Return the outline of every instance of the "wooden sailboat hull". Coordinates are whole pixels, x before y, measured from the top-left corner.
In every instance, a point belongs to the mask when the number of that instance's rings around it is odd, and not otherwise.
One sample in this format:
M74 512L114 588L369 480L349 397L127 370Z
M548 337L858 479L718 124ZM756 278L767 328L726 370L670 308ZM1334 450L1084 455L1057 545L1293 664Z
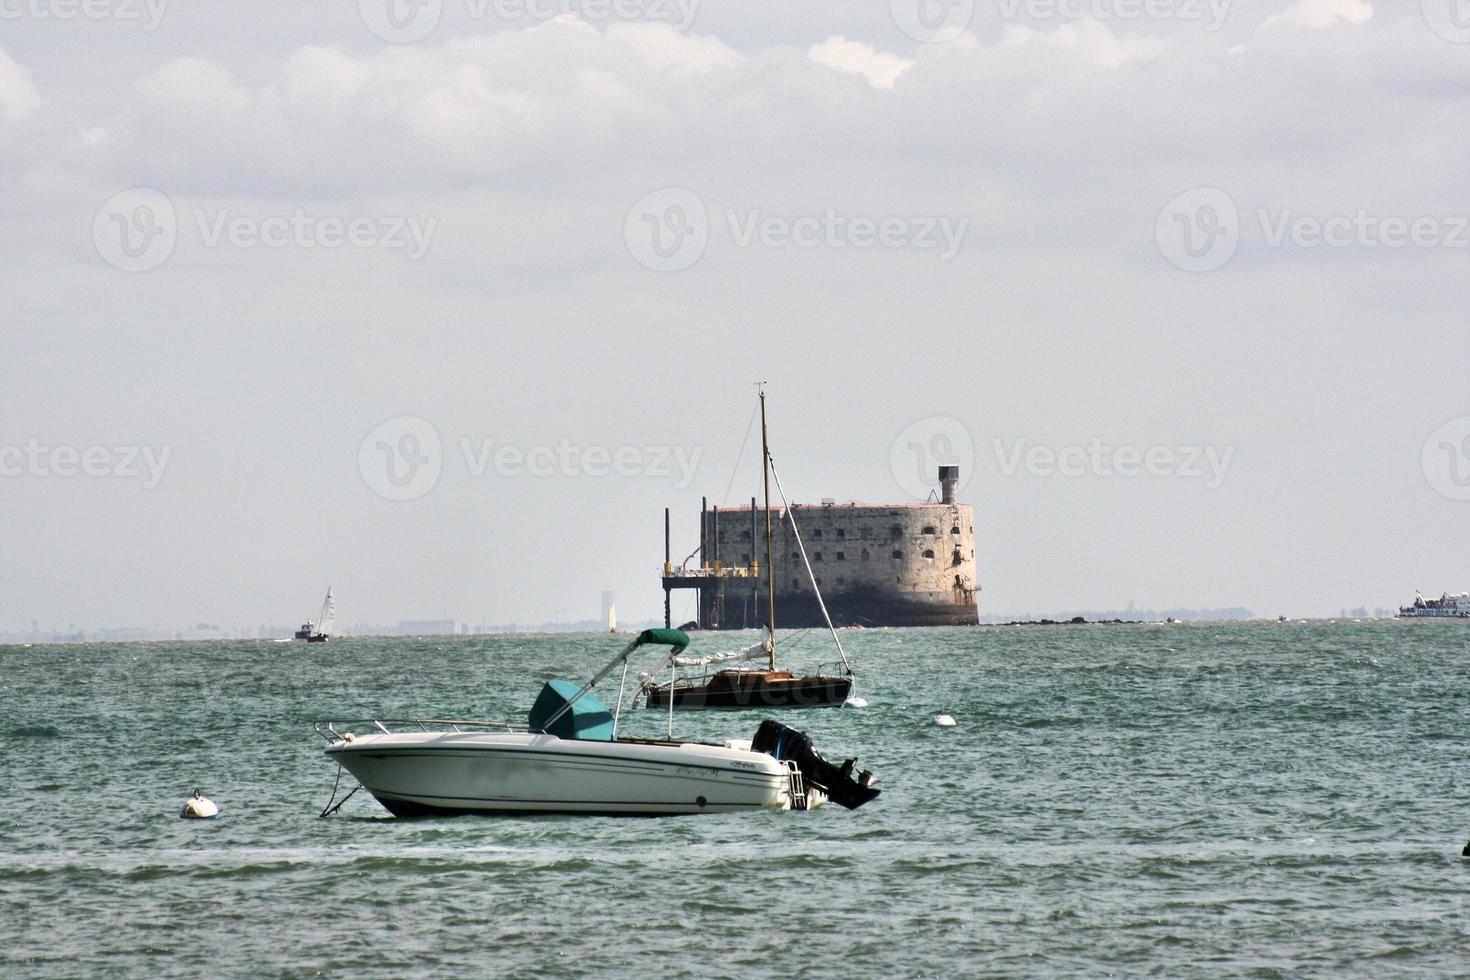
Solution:
M649 688L646 703L649 708L669 708L671 699L674 710L758 710L792 708L839 707L846 701L852 687L852 678L820 675L796 677L785 671L740 671L719 671L709 679L696 682L677 682Z

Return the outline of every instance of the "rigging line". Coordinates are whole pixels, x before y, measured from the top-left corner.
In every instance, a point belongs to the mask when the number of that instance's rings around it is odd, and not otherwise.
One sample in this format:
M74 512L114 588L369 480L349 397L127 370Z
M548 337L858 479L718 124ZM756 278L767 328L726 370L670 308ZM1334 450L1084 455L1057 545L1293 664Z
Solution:
M731 477L724 495L721 506L728 505L730 493L739 471L739 466L751 433L758 408L753 410L743 438L735 461L732 467ZM681 570L686 568L689 561L699 553L700 548L696 547L683 561L680 565Z
M794 511L785 495L773 458L768 450L767 455L771 472L791 523L794 538L812 584L822 614L842 659L847 676L852 676L852 669L831 619L823 598L797 526Z
M752 411L750 418L735 461L733 465L730 479L722 501L722 505L728 505L730 493L739 471L741 461L752 430L758 410L758 404Z

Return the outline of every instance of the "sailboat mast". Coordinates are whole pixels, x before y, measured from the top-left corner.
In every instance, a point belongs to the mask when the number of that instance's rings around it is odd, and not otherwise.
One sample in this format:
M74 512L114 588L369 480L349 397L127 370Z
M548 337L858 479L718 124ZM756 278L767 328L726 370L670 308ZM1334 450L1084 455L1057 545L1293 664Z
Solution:
M775 612L775 584L774 567L772 559L772 526L770 492L770 471L766 411L765 395L762 388L759 395L762 432L762 454L763 484L765 503L765 522L766 544L765 550L768 588L769 665L773 671L776 666L775 653L776 635Z

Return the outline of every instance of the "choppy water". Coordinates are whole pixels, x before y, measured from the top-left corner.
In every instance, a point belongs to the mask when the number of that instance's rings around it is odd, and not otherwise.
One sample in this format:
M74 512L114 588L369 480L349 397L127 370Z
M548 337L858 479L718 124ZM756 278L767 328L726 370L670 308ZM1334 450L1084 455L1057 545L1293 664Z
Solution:
M883 778L884 796L864 809L646 819L538 817L395 821L361 793L335 819L317 819L334 777L309 724L314 718L380 716L520 717L545 676L584 677L616 651L608 636L352 641L322 646L227 643L0 649L0 973L17 976L118 975L793 975L817 970L854 976L1225 972L1258 975L1463 973L1470 968L1470 861L1459 856L1470 830L1464 746L1470 727L1470 626L1383 622L871 631L844 634L860 665L865 709L787 714L830 758L856 755ZM682 736L750 735L759 715L679 716ZM217 822L179 821L176 810L196 784L223 807ZM630 731L654 735L664 717L641 711ZM803 640L813 662L830 654L814 634ZM734 638L702 636L696 648L734 647ZM957 717L953 730L932 725L939 711Z

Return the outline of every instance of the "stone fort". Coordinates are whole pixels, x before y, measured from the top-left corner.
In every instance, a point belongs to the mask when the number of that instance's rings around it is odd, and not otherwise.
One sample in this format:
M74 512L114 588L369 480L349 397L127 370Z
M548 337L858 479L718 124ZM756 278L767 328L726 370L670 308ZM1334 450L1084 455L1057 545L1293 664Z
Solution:
M972 506L957 502L958 467L939 467L940 498L926 503L874 504L832 501L771 509L777 628L822 626L821 611L797 545L792 517L835 625L888 626L974 625L978 621L975 537ZM674 567L666 560L663 579L667 620L670 591L691 588L698 590L698 625L708 629L756 629L766 620L765 510L754 501L746 508L703 508L698 567Z

